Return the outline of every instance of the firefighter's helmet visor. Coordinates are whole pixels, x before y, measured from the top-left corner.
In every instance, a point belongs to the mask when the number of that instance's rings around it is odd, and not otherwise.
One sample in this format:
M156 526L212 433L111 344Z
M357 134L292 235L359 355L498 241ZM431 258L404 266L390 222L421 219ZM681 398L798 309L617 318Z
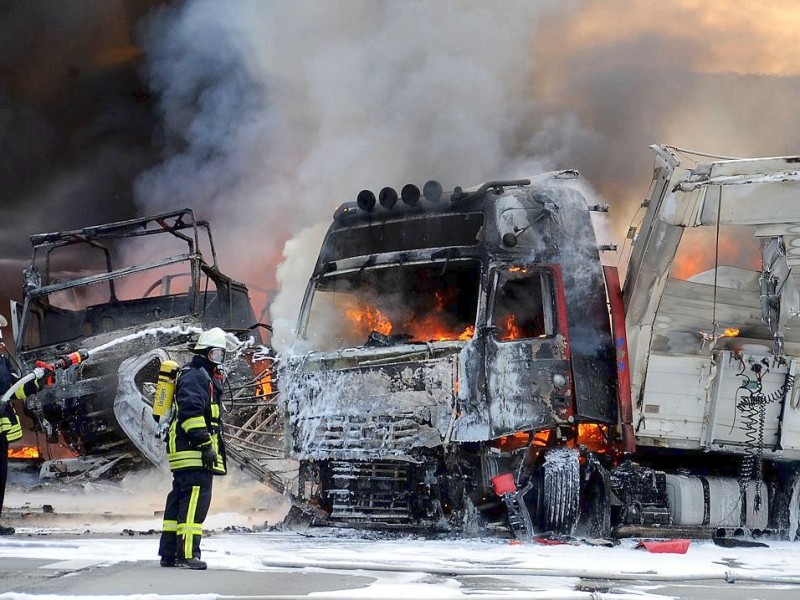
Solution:
M226 352L224 349L218 348L210 348L207 355L209 361L215 364L222 364L225 358Z

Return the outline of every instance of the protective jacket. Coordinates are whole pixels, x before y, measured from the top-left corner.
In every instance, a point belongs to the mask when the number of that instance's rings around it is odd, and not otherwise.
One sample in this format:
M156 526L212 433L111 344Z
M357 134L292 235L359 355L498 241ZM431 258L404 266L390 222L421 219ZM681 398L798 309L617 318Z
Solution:
M15 411L12 402L10 401L0 406L0 436L4 436L7 442L13 442L22 438L22 430L19 418ZM9 359L4 355L0 355L0 396L2 396L12 385L18 381L19 377L14 371ZM40 388L40 384L39 380L34 379L18 389L12 397L21 400L32 394L36 393Z
M171 470L176 471L195 469L207 469L216 474L225 474L227 470L225 446L222 434L221 403L222 383L212 378L205 366L205 359L196 355L192 361L180 370L175 393L176 416L171 423L167 440L167 455ZM211 444L217 455L214 465L209 467L203 465L202 448Z

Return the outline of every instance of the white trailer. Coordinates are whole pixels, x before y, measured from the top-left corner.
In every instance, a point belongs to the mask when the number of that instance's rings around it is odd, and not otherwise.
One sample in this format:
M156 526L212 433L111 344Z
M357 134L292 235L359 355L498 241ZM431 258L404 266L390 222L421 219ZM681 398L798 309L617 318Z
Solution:
M800 300L794 269L800 258L800 156L740 159L710 157L663 145L654 147L656 163L645 217L634 239L623 292L629 358L636 457L665 472L672 526L734 527L757 532L772 528L784 531L793 539L797 531L800 446L800 400L796 383L797 360L800 355ZM676 272L685 261L705 262L707 269L686 278Z

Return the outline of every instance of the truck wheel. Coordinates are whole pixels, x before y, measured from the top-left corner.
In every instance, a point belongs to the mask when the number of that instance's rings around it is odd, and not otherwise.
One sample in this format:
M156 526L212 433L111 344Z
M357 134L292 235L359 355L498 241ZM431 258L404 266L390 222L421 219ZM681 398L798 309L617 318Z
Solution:
M545 455L544 461L536 473L536 504L534 521L539 532L549 532L566 535L572 534L579 517L580 475L579 453L575 450L563 448L549 450Z

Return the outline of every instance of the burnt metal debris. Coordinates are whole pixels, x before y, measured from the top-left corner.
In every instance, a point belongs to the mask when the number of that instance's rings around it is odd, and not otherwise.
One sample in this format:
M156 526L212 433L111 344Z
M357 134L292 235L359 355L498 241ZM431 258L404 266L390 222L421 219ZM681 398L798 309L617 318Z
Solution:
M30 399L24 408L49 441L65 443L80 459L43 465L42 474L58 476L87 471L112 475L149 462L161 466L165 465L163 442L156 437L156 423L152 416L152 400L161 360L187 361L196 333L211 327L221 327L242 339L230 363L228 436L232 439L230 455L259 478L282 491L283 485L263 464L284 453L274 399L271 352L261 344L261 333L252 310L247 288L220 271L209 223L196 220L190 208L143 218L68 231L33 235L31 265L24 271L24 302L12 306L17 357L23 372L33 369L38 362L82 348L90 352L90 359L55 373L55 382Z
M596 242L584 197L570 183L578 174L570 170L528 180L492 181L474 190L456 189L444 203L437 198L422 206L417 194L404 193L415 201L380 209L362 195L360 204L340 207L325 239L301 309L299 346L310 351L283 361L279 381L287 408L290 454L300 462L297 498L316 522L352 526L457 530L506 527L506 514L520 535L531 536L533 527L568 533L577 517L580 492L578 422L600 430L617 424L613 345ZM539 430L576 448L565 450L535 439ZM513 488L495 494L496 477L513 472Z

